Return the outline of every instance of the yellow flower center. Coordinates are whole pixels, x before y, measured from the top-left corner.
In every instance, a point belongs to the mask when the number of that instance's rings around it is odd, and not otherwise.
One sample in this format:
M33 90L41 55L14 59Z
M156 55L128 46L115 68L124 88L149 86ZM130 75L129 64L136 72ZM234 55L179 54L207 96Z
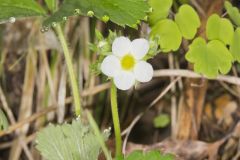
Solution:
M122 56L121 63L121 65L122 69L126 70L130 70L134 67L135 63L135 61L134 57L130 54L126 54L123 58Z

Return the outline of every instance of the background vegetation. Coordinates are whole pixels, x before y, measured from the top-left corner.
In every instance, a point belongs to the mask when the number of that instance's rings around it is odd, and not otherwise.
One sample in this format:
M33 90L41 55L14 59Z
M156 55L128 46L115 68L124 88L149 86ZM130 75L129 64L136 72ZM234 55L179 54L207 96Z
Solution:
M99 61L99 52L96 48L100 39L104 37L111 39L121 34L134 39L140 37L149 38L149 24L154 32L155 19L147 21L140 21L137 27L134 20L140 20L148 12L148 8L142 7L140 11L144 10L147 12L139 12L132 9L133 5L129 5L123 10L127 13L135 12L133 17L123 19L114 16L110 19L99 12L96 17L87 10L82 10L85 16L78 16L79 12L75 6L70 6L72 12L68 13L60 8L54 15L49 18L35 16L51 14L58 8L51 0L38 0L37 2L43 7L33 6L35 12L31 12L34 17L30 18L8 19L0 21L0 103L0 115L1 119L0 134L0 160L17 160L22 159L37 160L43 159L36 147L36 134L50 123L56 124L71 123L76 114L72 95L71 80L62 47L55 33L57 22L61 22L70 50L74 71L80 92L83 120L87 121L88 110L90 111L100 129L104 130L113 127L111 114L110 93L111 82L104 76L99 74L96 69ZM169 43L158 42L162 45L170 45L154 57L148 60L154 67L154 78L150 83L137 84L135 88L126 92L118 91L118 102L123 141L123 153L128 154L135 150L159 150L163 153L172 153L176 159L193 160L208 159L237 160L240 156L239 146L240 130L239 120L240 116L239 108L240 100L240 68L238 56L228 57L218 57L213 61L208 62L209 58L196 61L196 56L191 56L189 49L193 37L181 33L179 47ZM226 13L227 7L224 7L224 0L175 0L171 6L170 14L163 18L172 18L178 13L180 5L187 4L192 6L200 17L200 22L193 23L193 27L201 27L195 31L197 35L209 40L216 40L215 35L207 34L206 25L208 20L215 12L218 16L217 20L223 17L231 19L234 29L240 25L237 11ZM224 30L229 28L223 25L217 38L223 38L224 47L228 47L230 51L236 53L234 48L229 48L230 45L237 47L240 42L237 36L233 44L228 43L228 31L225 35ZM108 147L114 155L115 147L114 135L113 131L106 142ZM208 67L213 68L212 64L223 59L226 63L213 71L209 72ZM8 8L1 7L1 3L5 0L0 0L0 19L4 19L4 13L8 14ZM206 62L210 65L196 69L193 64ZM48 138L61 138L58 131ZM31 8L24 8L25 12L20 12L29 16ZM176 42L178 35L174 34L170 42ZM232 0L232 4L239 8L239 1ZM223 45L216 45L212 47L217 50ZM18 18L18 9L12 17ZM115 11L116 15L120 15L122 11ZM104 159L104 155L100 154L99 159ZM237 61L232 63L232 57ZM75 16L69 17L73 12ZM220 75L227 73L229 67L228 75ZM236 34L240 34L236 28ZM229 64L226 70L225 64ZM108 138L108 132L104 137ZM65 5L62 1L58 3ZM194 68L197 73L193 72Z

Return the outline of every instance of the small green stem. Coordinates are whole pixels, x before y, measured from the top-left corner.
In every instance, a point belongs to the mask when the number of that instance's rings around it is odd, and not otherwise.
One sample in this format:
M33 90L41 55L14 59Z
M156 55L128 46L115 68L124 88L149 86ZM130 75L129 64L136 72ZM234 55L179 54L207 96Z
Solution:
M104 153L107 160L112 160L111 156L108 149L107 148L106 143L105 145L105 141L98 127L96 122L93 117L91 113L87 111L87 114L88 120L96 135L98 141L102 148L103 152Z
M119 117L118 111L117 98L117 90L114 84L112 84L111 89L111 103L112 115L114 127L115 136L116 146L116 155L114 156L119 157L122 155L122 144L121 133Z
M68 48L67 43L65 38L61 27L60 24L57 24L56 28L55 26L56 32L57 34L60 42L62 46L65 59L67 67L71 85L73 96L75 108L75 112L76 116L80 116L81 114L81 107L80 96L78 87L76 78L74 72L73 66L70 53Z

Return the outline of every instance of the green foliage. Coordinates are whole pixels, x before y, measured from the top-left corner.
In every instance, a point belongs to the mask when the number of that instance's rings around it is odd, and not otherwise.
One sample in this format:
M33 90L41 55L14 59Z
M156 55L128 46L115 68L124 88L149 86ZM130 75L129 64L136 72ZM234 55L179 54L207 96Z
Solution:
M152 13L149 14L149 21L150 25L152 25L156 24L159 20L163 20L163 19L167 18L168 14L173 2L172 0L149 0L149 4L152 8L153 9Z
M9 125L8 126L8 121L5 115L1 109L0 110L0 131L5 130L7 129Z
M183 5L179 8L179 12L178 12L175 17L175 21L167 19L159 20L156 24L152 26L152 30L150 34L151 37L159 37L159 42L160 48L163 52L167 52L174 51L178 50L180 46L182 41L182 37L186 38L187 39L193 39L196 34L198 27L200 27L200 19L195 10L190 6L186 4L187 5Z
M170 118L168 114L160 114L159 116L155 117L153 123L154 123L154 127L159 128L163 128L169 125L170 122Z
M37 134L37 138L36 142L37 144L36 148L41 152L41 154L45 159L50 160L97 160L97 158L100 152L100 145L96 139L97 138L92 129L88 126L81 123L80 120L77 120L72 122L72 124L67 124L59 125L55 126L50 124L49 126L45 128ZM104 137L108 137L106 136L110 134L109 133L105 133Z
M108 129L104 131L105 135L104 136L106 137L103 137L99 129L97 124L92 115L90 112L87 112L87 115L89 123L93 130L96 136L96 139L99 143L104 153L107 160L112 160L112 158L109 151L108 150L105 143L105 138L106 140L109 136L109 135L111 128Z
M182 40L182 36L180 31L179 30L177 25L174 21L166 19L160 21L155 25L153 27L151 33L151 37L158 36L159 36L159 42L158 42L162 51L164 52L168 52L172 50L175 51L179 49Z
M198 14L196 12L191 6L187 5L182 5L179 9L178 13L175 16L175 20L181 32L183 37L187 39L193 39L197 32L197 28L199 28L201 24L200 21Z
M239 8L233 7L231 3L227 1L225 1L224 5L227 12L232 21L238 26L240 26L240 13L238 9Z
M22 17L37 16L41 16L45 15L45 11L41 8L42 7L35 2L36 1L30 0L0 0L0 10L1 12L0 17L0 21L5 21L9 19L11 17L21 18Z
M240 28L237 28L234 33L234 35L232 41L230 45L230 52L232 53L234 60L239 62L240 64Z
M225 43L226 44L230 44L233 36L234 31L232 23L227 19L225 18L221 18L216 14L214 14L210 16L207 22L206 32L207 34L207 38L210 40L219 40Z
M92 52L98 54L99 56L96 62L90 65L90 68L93 74L97 75L101 73L100 67L103 60L105 56L110 55L112 51L112 47L111 46L114 40L117 36L117 33L110 30L109 29L109 34L107 38L104 38L100 31L96 30L95 29L96 41L97 42L89 44L89 46Z
M158 151L150 151L145 153L141 151L135 151L133 152L127 156L124 160L174 160L174 156L170 154L163 155Z
M174 1L178 1L182 4L186 4L189 3L189 0L176 0Z
M56 3L57 5L56 0L45 0L45 4L46 3L48 8L50 11L54 11L56 8Z
M120 0L122 1L116 0L65 0L60 9L50 17L44 22L44 26L49 26L54 22L58 22L62 21L64 17L68 17L74 15L77 9L80 15L81 14L86 16L91 14L91 16L95 15L98 19L102 20L104 16L104 19L109 16L109 20L119 25L123 26L127 25L131 27L132 26L136 24L139 20L143 20L146 15L146 12L150 11L149 10L149 6L145 0Z
M152 37L154 38L150 38L149 41L149 50L148 52L143 59L146 61L149 59L150 59L157 55L160 51L158 45L159 47L158 43L159 41L159 37Z
M201 73L205 75L209 78L215 78L218 74L219 72L224 74L228 73L231 68L233 58L231 54L224 44L221 41L217 40L213 40L211 41L207 44L204 39L199 37L198 39L197 37L189 47L190 48L188 52L186 54L186 59L190 62L194 63L194 70L199 73Z

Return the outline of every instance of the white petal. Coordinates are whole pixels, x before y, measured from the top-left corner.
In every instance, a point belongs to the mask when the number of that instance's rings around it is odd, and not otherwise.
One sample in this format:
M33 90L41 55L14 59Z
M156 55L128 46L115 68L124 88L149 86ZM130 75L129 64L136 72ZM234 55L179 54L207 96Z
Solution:
M146 39L140 38L142 39L136 39L132 41L131 46L132 44L131 48L131 52L135 57L135 58L139 60L143 58L147 53L149 49L149 43Z
M152 65L144 61L141 61L137 63L134 68L134 73L136 80L138 80L140 82L147 82L151 80L153 76L153 70Z
M121 57L125 55L125 54L129 54L131 50L131 42L128 38L121 36L123 37L119 37L115 39L112 45L112 51L114 55Z
M132 72L122 71L118 73L118 75L114 77L114 83L118 89L123 90L127 90L131 88L135 83L135 78L133 73Z
M121 68L120 61L117 57L113 55L110 55L106 57L103 61L101 65L101 71L106 75L110 77L114 77L120 70Z

